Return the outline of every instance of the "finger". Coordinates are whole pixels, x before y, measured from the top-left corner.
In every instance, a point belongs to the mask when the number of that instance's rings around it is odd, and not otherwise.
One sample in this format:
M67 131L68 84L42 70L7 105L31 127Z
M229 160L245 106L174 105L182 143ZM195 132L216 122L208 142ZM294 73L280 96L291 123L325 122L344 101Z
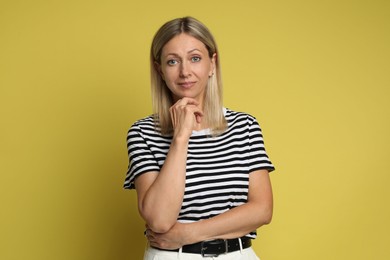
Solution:
M201 117L203 114L203 113L200 109L200 108L195 105L189 104L185 105L177 104L170 108L170 115L173 123L178 121L181 116L182 115L189 114L193 114L198 113Z
M190 98L183 98L183 99L186 103L187 104L196 105L196 106L200 104L196 99Z
M191 113L192 114L194 118L196 123L200 124L204 115L203 111L198 107L193 105L186 105L187 113Z
M173 126L175 126L176 118L174 110L174 107L173 106L169 109L171 121Z
M181 99L176 102L175 105L187 105L189 104L193 105L197 105L195 106L199 105L199 102L195 99L187 97L185 97Z
M199 124L200 124L202 120L203 114L197 113L195 113L196 122Z
M146 237L149 242L155 242L155 237L150 234L147 234Z

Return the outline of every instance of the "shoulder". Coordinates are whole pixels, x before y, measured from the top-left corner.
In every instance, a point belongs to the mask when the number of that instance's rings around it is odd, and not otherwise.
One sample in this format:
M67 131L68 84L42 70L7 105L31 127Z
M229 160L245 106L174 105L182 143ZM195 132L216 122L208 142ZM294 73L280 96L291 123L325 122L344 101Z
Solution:
M142 118L138 120L133 123L132 127L146 127L153 126L153 128L155 124L155 120L153 115L149 115L149 116Z
M225 113L225 117L228 123L234 124L239 122L249 124L258 124L257 121L257 119L252 115L245 112L240 112L232 110L228 108L225 108L224 113Z
M155 119L153 115L149 115L149 116L142 118L134 122L128 131L128 135L135 134L139 133L137 134L152 132L156 132L156 126Z

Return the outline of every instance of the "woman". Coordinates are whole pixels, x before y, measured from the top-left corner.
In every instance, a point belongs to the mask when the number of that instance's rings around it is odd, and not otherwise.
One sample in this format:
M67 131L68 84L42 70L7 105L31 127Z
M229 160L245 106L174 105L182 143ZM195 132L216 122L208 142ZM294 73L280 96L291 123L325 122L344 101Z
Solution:
M189 17L169 21L158 30L153 40L151 48L151 73L154 114L134 123L128 133L127 142L130 161L124 187L137 190L139 212L146 223L145 235L149 243L144 259L196 259L218 256L218 259L258 259L251 247L251 239L256 238L256 229L271 222L273 203L269 174L274 168L266 153L260 128L255 118L247 114L233 111L222 106L222 87L218 51L214 38L206 27L196 19Z

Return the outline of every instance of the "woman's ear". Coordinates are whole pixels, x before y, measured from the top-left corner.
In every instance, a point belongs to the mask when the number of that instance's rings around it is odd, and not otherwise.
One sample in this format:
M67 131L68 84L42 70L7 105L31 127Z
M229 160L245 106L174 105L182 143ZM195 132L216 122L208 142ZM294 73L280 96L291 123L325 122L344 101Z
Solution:
M214 53L211 58L211 69L209 75L210 77L214 75L215 73L216 63L217 55L218 54Z
M161 64L159 64L159 63L155 61L154 64L154 68L155 66L156 72L157 70L163 80L165 81L164 74L162 73Z

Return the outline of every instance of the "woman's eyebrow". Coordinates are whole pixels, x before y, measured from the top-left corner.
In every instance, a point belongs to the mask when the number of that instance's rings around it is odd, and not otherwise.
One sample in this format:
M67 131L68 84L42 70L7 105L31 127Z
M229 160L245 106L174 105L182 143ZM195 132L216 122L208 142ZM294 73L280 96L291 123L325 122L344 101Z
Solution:
M165 55L166 57L171 56L180 57L180 55L176 53L170 52L172 53L168 53ZM189 54L196 51L200 52L202 51L196 48L195 49L189 50L187 53Z
M191 52L197 51L202 52L198 49L197 48L193 49L189 51L187 52L189 53L193 53Z
M164 56L175 56L179 57L179 55L175 53L168 53Z

